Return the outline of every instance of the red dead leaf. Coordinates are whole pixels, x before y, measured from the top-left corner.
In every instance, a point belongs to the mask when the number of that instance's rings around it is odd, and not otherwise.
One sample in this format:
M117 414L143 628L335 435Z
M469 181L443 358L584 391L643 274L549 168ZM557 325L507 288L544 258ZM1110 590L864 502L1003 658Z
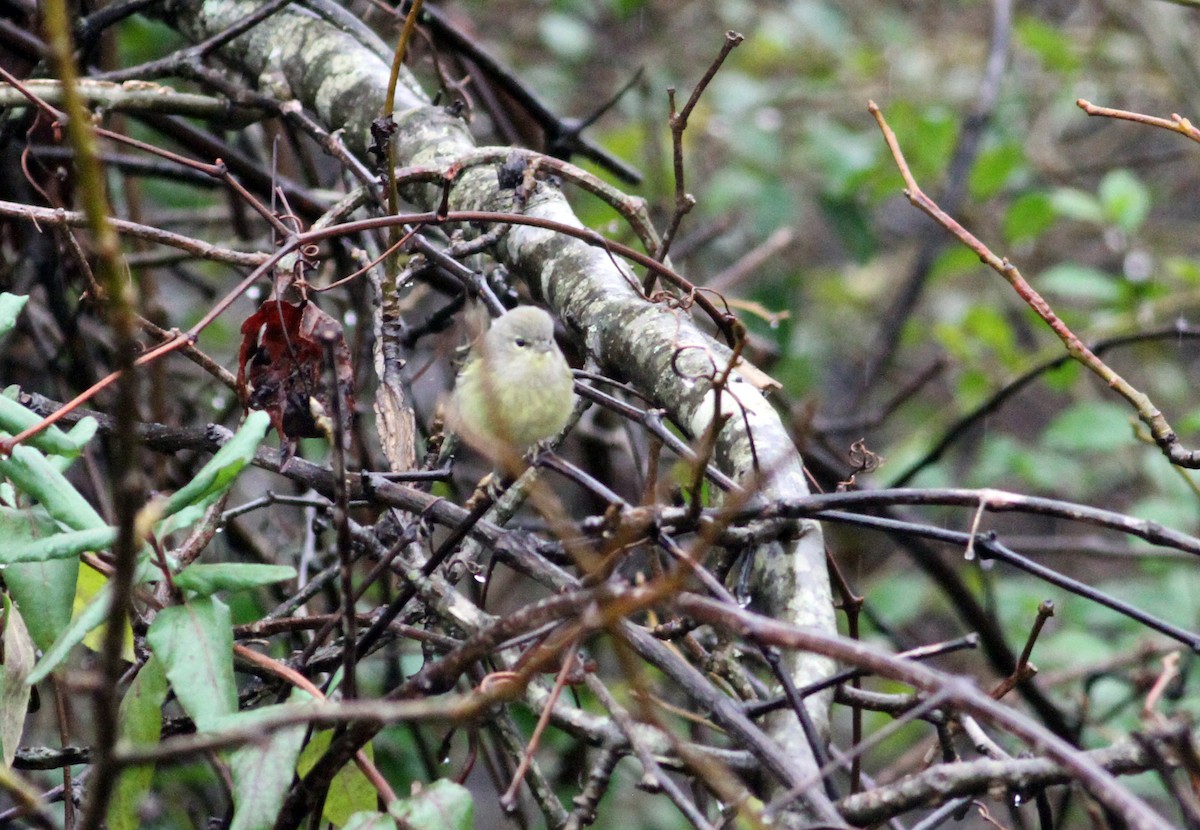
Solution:
M239 396L244 408L266 410L280 436L285 462L292 457L299 437L328 437L329 429L336 429L346 447L349 437L349 420L354 407L352 367L341 324L309 302L295 304L268 299L243 324L237 379ZM342 417L339 425L332 423L335 410L331 399L325 357L331 343L339 406Z

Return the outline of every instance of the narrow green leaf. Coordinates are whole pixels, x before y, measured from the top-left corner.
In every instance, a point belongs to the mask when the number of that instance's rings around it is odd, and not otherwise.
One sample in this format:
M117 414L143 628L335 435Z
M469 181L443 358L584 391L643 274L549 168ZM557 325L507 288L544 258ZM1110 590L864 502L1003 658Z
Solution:
M376 803L376 792L370 782L354 763L349 763L338 771L330 785L323 812L324 819L340 827L346 823L353 814L364 811L370 811ZM333 730L316 731L303 751L296 766L296 773L303 778L330 746ZM369 743L363 750L370 759L374 753Z
M1104 219L1104 211L1099 201L1090 194L1080 190L1071 188L1060 188L1051 193L1051 204L1058 215L1074 220L1095 223L1101 223Z
M398 826L396 822L391 816L382 813L365 811L353 814L341 830L397 830Z
M31 689L26 680L35 663L35 648L21 615L7 594L3 598L4 624L2 635L3 645L3 664L0 668L0 746L5 767L11 768L23 731Z
M1063 262L1049 268L1038 277L1036 287L1043 292L1056 294L1063 297L1100 303L1112 303L1121 298L1121 286L1117 278L1097 269L1074 262Z
M1151 198L1148 188L1133 172L1127 169L1115 169L1106 174L1101 181L1098 188L1098 195L1107 220L1128 233L1136 231L1148 216L1151 205Z
M1081 45L1059 27L1055 27L1029 14L1018 16L1014 28L1015 41L1020 47L1033 53L1047 69L1066 74L1074 72L1081 64Z
M1021 170L1024 160L1024 154L1021 144L1015 140L989 147L980 153L969 175L968 186L973 199L979 201L983 201L992 197L1008 184Z
M77 609L70 624L43 655L28 680L31 685L40 682L65 659L71 648L83 641L91 631L104 622L107 617L111 586L106 580L81 609ZM133 584L140 584L150 581L155 581L161 577L161 573L144 555L139 561ZM80 576L81 591L84 584L103 578L88 567ZM127 622L125 622L126 650L131 652L132 633Z
M210 499L200 503L186 506L156 524L155 529L157 535L161 537L186 529L201 521L210 505L216 499Z
M246 590L296 578L297 574L296 570L290 566L247 563L222 563L220 564L192 564L174 577L174 583L178 588L189 591L201 596L208 596L223 590Z
M70 432L65 432L53 425L26 440L26 443L45 453L64 456L70 458L77 457L82 448L95 433L99 425L93 417L84 418L72 428ZM43 417L28 409L6 394L0 396L0 431L14 435L40 422Z
M107 615L111 591L108 583L98 592L83 610L76 614L68 627L43 655L41 659L28 679L28 683L35 684L41 681L65 659L71 648L83 640L88 633L105 621Z
M1003 225L1003 232L1006 240L1010 245L1039 237L1052 226L1056 219L1055 210L1048 195L1040 191L1022 194L1010 204L1005 214Z
M152 655L138 672L122 700L119 713L119 745L156 745L160 739L162 720L162 707L166 699L168 688L167 681L160 661ZM122 769L109 806L107 820L109 830L138 830L142 825L139 812L153 779L154 764L146 764Z
M237 698L232 659L232 625L228 607L217 598L206 597L164 609L157 614L147 633L147 641L152 651L162 661L171 686L184 709L202 732L215 727L221 717L237 711Z
M17 488L39 502L53 518L74 530L82 530L106 527L106 523L95 510L63 475L51 465L43 454L34 448L26 445L16 446L9 457L0 459L0 474L10 479Z
M187 506L223 492L229 486L240 472L253 458L265 435L269 422L269 417L266 412L256 410L250 413L239 430L201 469L192 480L169 499L163 515L170 516Z
M14 326L21 311L28 300L28 296L15 295L4 291L0 296L0 336L7 334Z
M306 724L299 724L293 727L276 730L263 742L245 746L233 752L229 760L235 810L230 830L267 830L274 826L280 808L294 777L295 768L307 730ZM294 702L267 707L240 714L260 719L287 708L294 708Z
M94 437L99 428L99 423L96 419L89 416L82 419L75 424L66 434L69 440L76 446L81 449ZM49 429L55 429L54 426Z
M1132 423L1134 416L1131 410L1115 403L1099 401L1084 401L1072 405L1057 415L1044 431L1041 442L1047 447L1059 451L1109 453L1136 445Z
M34 643L43 651L49 648L70 622L79 568L79 560L74 558L43 562L11 565L4 570L3 575L12 597L21 610ZM13 544L58 533L59 525L40 507L21 510L0 506L0 537Z
M0 565L8 565L20 563L43 562L74 557L85 551L103 550L111 546L116 538L116 529L109 527L98 528L58 533L50 537L21 540L13 540L0 547Z
M469 790L465 787L447 779L439 779L407 799L398 799L389 806L389 813L412 830L473 830L473 799Z

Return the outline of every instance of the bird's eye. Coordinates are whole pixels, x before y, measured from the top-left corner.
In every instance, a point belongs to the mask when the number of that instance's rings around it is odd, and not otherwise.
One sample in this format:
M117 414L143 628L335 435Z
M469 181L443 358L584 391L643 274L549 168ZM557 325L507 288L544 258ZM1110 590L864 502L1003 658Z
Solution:
M526 339L522 338L516 338L514 342L516 346L521 348L526 347L527 343Z

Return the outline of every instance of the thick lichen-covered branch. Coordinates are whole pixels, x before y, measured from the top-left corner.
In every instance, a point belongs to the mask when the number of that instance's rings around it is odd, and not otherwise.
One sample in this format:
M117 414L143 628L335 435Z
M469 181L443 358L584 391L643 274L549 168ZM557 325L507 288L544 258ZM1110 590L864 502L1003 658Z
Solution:
M792 497L808 493L799 457L778 415L755 387L735 371L724 391L714 391L712 380L725 370L732 352L700 329L678 304L647 299L631 271L604 251L542 228L513 226L496 252L508 270L524 279L548 303L601 366L628 381L666 409L692 436L703 436L718 411L728 416L715 442L714 460L733 478L755 488L761 498ZM331 129L341 129L348 147L363 158L371 141L371 126L385 97L390 69L385 57L360 32L338 28L306 9L288 8L259 24L222 51L222 57L280 100L298 100ZM820 526L805 520L790 542L765 544L755 552L754 604L759 610L789 622L831 632L835 629ZM395 99L397 165L447 168L476 149L466 124L432 104L407 72L403 72ZM254 9L255 2L177 0L168 4L163 17L195 41L212 36ZM458 178L450 195L450 208L466 210L514 210L513 191L501 190L494 168L473 168ZM562 193L544 184L519 206L527 214L579 226ZM809 748L793 713L772 715L771 732L791 758L811 758ZM787 656L787 669L798 685L807 684L831 672L829 660L798 652ZM439 208L439 188L407 191L404 195L426 211ZM828 697L810 698L811 716L821 731L826 727Z

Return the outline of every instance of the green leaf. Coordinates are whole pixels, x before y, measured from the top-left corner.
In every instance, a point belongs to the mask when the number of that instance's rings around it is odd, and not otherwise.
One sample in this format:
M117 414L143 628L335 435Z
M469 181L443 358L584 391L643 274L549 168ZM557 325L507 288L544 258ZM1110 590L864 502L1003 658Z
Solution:
M70 624L44 653L28 680L31 685L40 682L65 659L71 648L84 640L90 632L107 619L111 585L105 580L82 608L78 610ZM134 585L156 580L162 575L144 555L139 561L134 578ZM88 567L79 575L80 593L85 583L103 579L94 571ZM129 623L125 622L126 651L132 653L132 633Z
M160 739L162 723L162 707L166 699L168 690L167 680L160 661L152 655L138 672L125 694L119 709L119 745L144 746L157 744ZM122 769L109 806L107 817L109 830L137 830L142 826L140 810L153 779L154 764L145 764Z
M1015 40L1019 46L1035 54L1047 69L1067 74L1079 68L1081 62L1079 44L1063 30L1027 14L1018 16L1015 28Z
M1087 452L1106 453L1135 445L1131 424L1132 412L1128 408L1114 403L1097 401L1086 401L1072 405L1055 417L1043 432L1042 443L1049 448L1069 452Z
M1172 277L1188 285L1194 286L1200 283L1200 261L1184 256L1168 256L1163 258L1164 270Z
M77 608L72 621L44 654L29 678L30 685L40 682L62 662L75 646L82 642L94 628L107 619L109 597L112 593L112 586L105 580L97 589L96 584L104 578L89 568L80 573L76 599L78 604L80 597L92 595L82 608ZM149 557L139 557L137 570L132 577L134 586L161 578L161 572L150 562ZM126 620L125 625L125 648L132 659L133 632Z
M822 194L818 199L821 213L858 264L866 263L875 253L877 246L877 239L865 207L855 198L837 198Z
M1052 207L1059 216L1080 221L1101 224L1105 219L1103 206L1097 199L1087 192L1072 188L1058 188L1050 196Z
M930 592L928 581L918 575L897 571L888 573L871 585L870 596L879 616L891 626L902 627L914 622L927 607Z
M575 16L560 12L551 11L541 14L538 18L538 27L541 40L557 58L566 61L580 60L586 57L593 47L593 32L591 27L583 20Z
M1017 350L1013 328L1004 313L993 305L977 304L970 307L960 324L974 342L986 345L1002 358L1010 358L1016 354Z
M989 148L981 152L969 175L969 189L973 199L982 201L990 198L1006 186L1019 170L1024 160L1024 154L1021 145L1013 140Z
M3 599L4 625L1 637L3 644L3 664L0 668L0 746L5 767L11 768L23 731L31 689L26 681L35 663L35 649L22 617L15 605L7 595L1 595Z
M78 456L84 446L94 435L99 426L95 418L87 417L78 422L69 432L65 432L56 426L52 425L26 440L25 443L46 453L71 458ZM19 403L7 394L2 394L0 398L0 431L14 435L42 421L42 417Z
M904 149L917 180L922 181L942 173L950 160L959 134L960 120L950 108L940 103L921 105L916 120L915 131L906 135L920 136L920 140L910 144Z
M263 742L247 745L233 752L229 760L235 810L230 830L267 830L274 826L280 808L294 777L296 764L308 727L301 723L294 726L276 730ZM286 707L294 707L295 703L286 703L241 713L244 718L260 719ZM292 698L310 699L304 693L294 693Z
M76 615L69 625L43 655L28 680L31 685L41 681L65 659L71 649L85 638L87 634L104 622L107 617L111 587L109 583L105 583L88 604Z
M69 441L76 446L81 449L94 437L99 428L99 422L94 418L88 416L77 422L66 434ZM47 431L55 430L57 427L51 426Z
M323 812L323 818L339 827L347 823L350 817L356 813L372 810L376 802L376 790L355 763L351 762L338 771L330 785ZM296 772L303 779L328 748L331 742L333 730L321 730L314 733L304 749L296 766ZM363 750L369 759L374 755L369 743Z
M21 609L33 641L43 651L49 648L70 622L80 562L76 557L52 561L9 565L2 573L13 599ZM0 506L0 537L12 544L58 533L59 525L40 507L21 510Z
M1077 383L1084 372L1084 367L1078 361L1068 360L1057 368L1048 372L1043 375L1043 381L1050 390L1066 393Z
M170 498L164 510L163 517L170 516L187 506L217 495L229 487L243 468L253 460L256 451L265 436L270 416L264 411L255 410L249 414L237 432L201 469L192 480Z
M977 405L992 394L993 384L987 372L981 369L968 369L961 372L956 381L955 390L959 405L964 408L969 408Z
M217 500L210 498L200 503L189 505L160 521L155 526L156 534L162 537L190 527L203 519L207 509Z
M944 281L965 275L979 274L980 265L979 256L965 246L947 246L936 258L930 272L930 280ZM924 342L924 334L925 330L922 325L913 333L917 335L917 342Z
M1034 285L1042 292L1055 294L1064 297L1104 304L1116 302L1121 296L1121 285L1115 277L1097 269L1071 262L1066 262L1053 266L1041 274Z
M0 547L0 564L7 565L21 563L44 562L74 557L85 551L103 550L111 546L116 538L116 529L109 527L63 532L48 537L23 540L13 540Z
M1106 174L1099 184L1098 195L1107 220L1126 232L1131 233L1137 230L1148 216L1151 205L1151 199L1148 187L1129 169L1117 169Z
M0 296L0 337L6 334L14 327L16 320L27 301L28 296L15 295L4 291Z
M875 169L880 152L879 141L867 131L849 129L840 123L822 115L807 120L801 146L807 164L820 173L822 182L821 190L825 198L837 201L853 200L859 192L859 188Z
M18 445L8 458L0 458L0 474L10 479L17 488L39 502L53 518L74 530L94 529L108 526L98 513L55 467L50 464L42 453L28 445Z
M395 820L390 816L382 813L365 811L353 814L341 830L397 830L398 826Z
M439 779L409 798L399 799L388 806L390 814L413 830L473 830L473 799L469 790L465 787L447 779Z
M150 625L146 638L151 650L163 663L170 684L181 704L201 732L214 728L222 717L236 712L238 706L232 656L232 625L228 607L217 598L206 597L163 609Z
M222 590L240 591L252 589L271 584L296 578L297 574L296 570L290 566L246 563L223 563L219 564L192 564L173 577L176 587L193 592L201 596L208 596Z
M1038 238L1055 223L1056 215L1050 196L1041 191L1024 194L1013 201L1008 208L1004 217L1003 230L1005 239L1010 245Z
M132 681L121 703L119 713L119 740L138 746L155 745L159 743L162 723L162 707L167 697L168 683L161 661L154 655L150 655Z

